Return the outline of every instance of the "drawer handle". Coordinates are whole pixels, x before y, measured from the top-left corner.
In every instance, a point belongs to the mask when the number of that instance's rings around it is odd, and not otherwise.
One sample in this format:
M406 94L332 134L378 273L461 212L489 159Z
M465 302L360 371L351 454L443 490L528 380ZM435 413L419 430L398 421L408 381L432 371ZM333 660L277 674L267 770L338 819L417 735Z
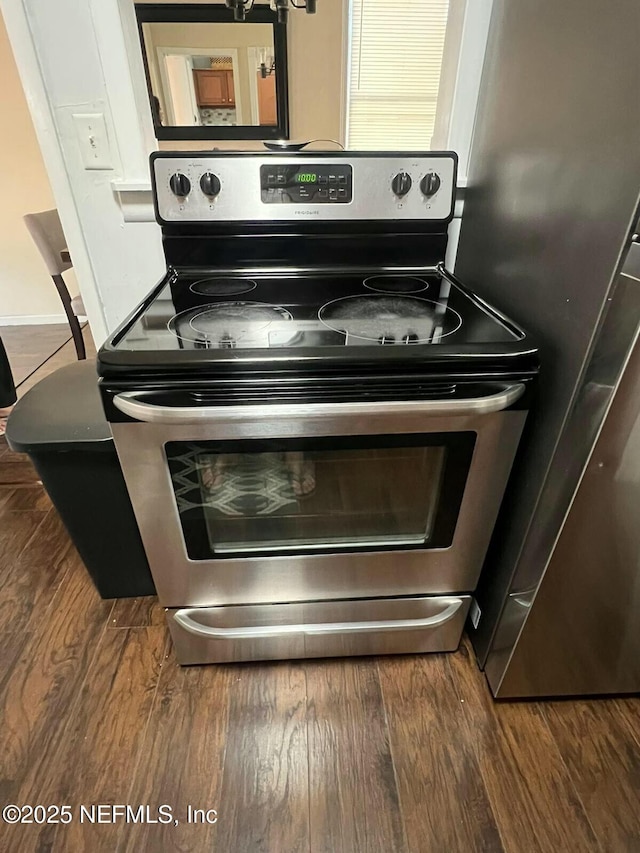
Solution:
M447 606L439 613L429 617L416 619L354 622L322 623L308 625L300 624L269 626L218 628L200 625L192 616L198 614L203 608L180 609L174 615L174 620L189 633L211 639L225 640L275 638L295 634L310 636L413 630L436 627L445 623L452 619L462 606L463 601L457 598L443 599Z

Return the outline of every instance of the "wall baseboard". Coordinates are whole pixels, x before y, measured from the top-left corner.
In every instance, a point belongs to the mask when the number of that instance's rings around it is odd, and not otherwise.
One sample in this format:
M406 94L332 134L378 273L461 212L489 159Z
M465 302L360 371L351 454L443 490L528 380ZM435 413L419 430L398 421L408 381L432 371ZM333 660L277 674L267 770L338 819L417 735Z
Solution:
M32 315L0 315L0 326L25 325L64 324L67 324L67 317L63 312L62 314Z

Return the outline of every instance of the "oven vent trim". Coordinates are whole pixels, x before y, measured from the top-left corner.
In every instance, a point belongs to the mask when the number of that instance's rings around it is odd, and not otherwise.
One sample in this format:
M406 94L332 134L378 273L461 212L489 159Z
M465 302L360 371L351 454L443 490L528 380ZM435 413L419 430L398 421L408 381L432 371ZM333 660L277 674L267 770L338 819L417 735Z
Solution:
M391 379L368 384L359 384L356 388L350 383L322 383L312 384L304 383L280 386L275 384L247 383L233 387L226 386L215 388L189 390L188 395L194 406L229 406L238 405L340 403L353 402L355 398L361 403L369 400L382 401L403 401L453 398L456 394L457 383L404 383Z

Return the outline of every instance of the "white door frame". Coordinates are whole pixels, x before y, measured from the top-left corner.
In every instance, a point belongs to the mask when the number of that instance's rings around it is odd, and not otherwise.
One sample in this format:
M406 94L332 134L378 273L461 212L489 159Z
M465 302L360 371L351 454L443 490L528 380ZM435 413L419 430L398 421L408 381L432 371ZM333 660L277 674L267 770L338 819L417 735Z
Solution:
M257 86L257 68L259 52L262 49L258 47L249 47L247 50L247 55L249 79L251 120L252 126L259 126L259 108Z
M172 82L176 82L171 74L170 65L174 65L174 59L180 63L180 74L186 82L186 98L194 126L200 126L199 111L193 78L193 63L190 54L178 53L160 47L156 49L159 70L164 97L165 106L167 113L166 119L168 124L174 126L184 126L187 122L179 121L177 113L176 94Z
M74 265L76 276L94 340L98 347L107 336L108 332L104 308L97 286L91 258L67 170L62 147L30 26L28 16L22 0L0 0L0 6L21 81L29 107L34 127Z

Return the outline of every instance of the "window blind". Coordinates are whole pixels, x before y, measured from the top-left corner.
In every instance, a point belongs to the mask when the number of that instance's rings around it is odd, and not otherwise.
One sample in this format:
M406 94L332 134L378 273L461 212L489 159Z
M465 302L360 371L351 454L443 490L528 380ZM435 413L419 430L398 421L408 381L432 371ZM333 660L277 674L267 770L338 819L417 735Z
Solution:
M348 147L355 149L424 150L429 148L434 128L449 4L449 0L351 0L352 7L347 135Z

